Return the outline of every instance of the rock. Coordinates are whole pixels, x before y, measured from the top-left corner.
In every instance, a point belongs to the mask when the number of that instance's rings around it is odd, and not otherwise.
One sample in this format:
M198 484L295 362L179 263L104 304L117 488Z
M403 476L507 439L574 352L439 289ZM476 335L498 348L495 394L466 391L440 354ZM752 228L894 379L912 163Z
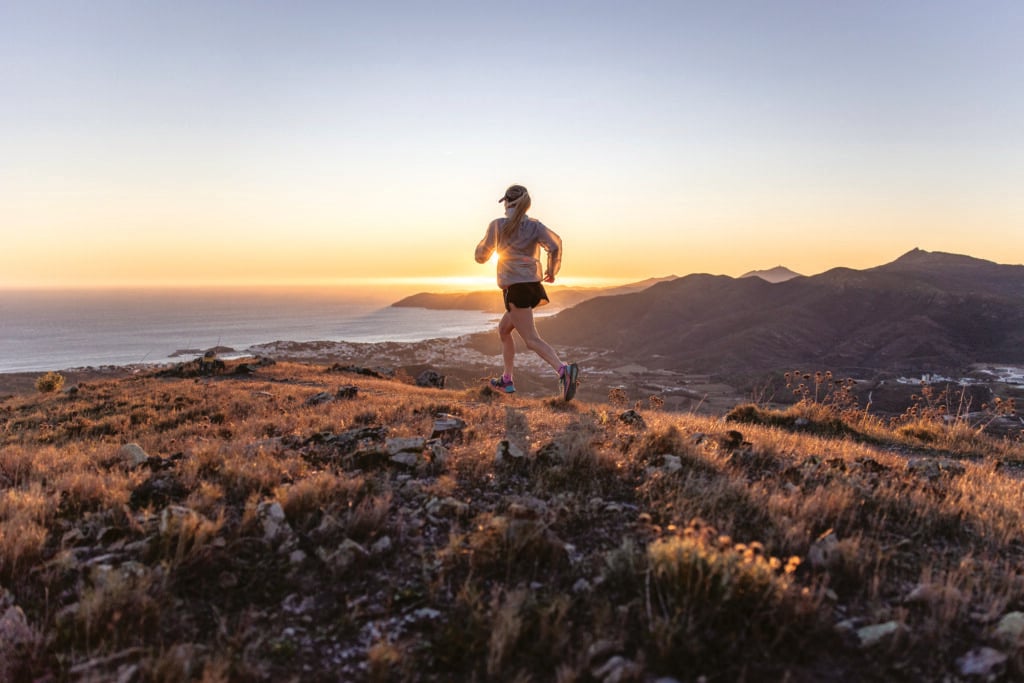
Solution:
M900 623L896 621L890 621L884 623L867 626L857 629L856 634L859 642L862 649L868 649L876 646L884 642L888 642L899 634L905 631L905 627Z
M426 505L426 510L429 515L438 516L455 516L461 518L467 517L471 509L468 504L451 497L447 497L443 499L433 499Z
M457 441L461 443L463 436L463 431L467 425L462 419L456 416L445 413L438 413L435 418L431 439L440 439L442 443L449 444Z
M521 462L525 459L526 455L523 449L514 442L507 440L503 440L497 443L496 454L496 459L499 463L509 461L517 461Z
M978 676L988 678L998 676L1003 672L1008 658L1006 654L989 647L976 647L956 660L959 673L964 676Z
M334 397L339 400L346 400L355 399L358 394L358 387L354 385L345 385L338 388Z
M304 403L307 406L315 406L330 402L334 400L334 396L329 392L323 391L307 398Z
M296 593L292 593L285 597L281 604L281 609L287 613L297 615L304 615L313 612L316 608L316 599L312 596L302 596Z
M282 507L278 501L260 503L257 507L256 515L262 525L265 540L276 544L279 552L283 554L290 554L297 542L294 532L288 523Z
M835 568L841 561L842 557L839 551L839 541L836 535L830 530L815 541L811 546L808 552L808 560L812 567L816 569L823 569L827 570Z
M635 410L631 409L620 414L619 419L623 423L640 428L645 428L646 424L644 418Z
M328 552L323 548L318 548L317 553L318 557L334 570L337 572L345 572L354 565L357 560L363 559L369 556L368 551L362 546L356 542L350 539L345 539L336 550L332 552Z
M944 476L953 477L964 474L966 470L963 464L955 460L948 458L928 458L923 457L910 460L906 466L909 473L916 474L930 480L934 480Z
M1015 611L1006 614L1000 620L994 632L994 637L1000 642L1010 646L1018 646L1022 644L1022 636L1024 636L1024 612Z
M448 450L439 440L430 440L427 445L431 463L436 468L443 468L447 462L450 455Z
M798 417L794 422L794 426L799 427L797 428L802 428L806 427L810 425L810 420L805 417Z
M344 365L336 363L326 370L329 372L342 372L355 374L384 379L388 379L394 377L394 370L391 368L385 368L381 367L375 368L368 368L352 365Z
M370 548L370 552L375 555L385 554L391 550L392 544L390 537L384 536L376 541Z
M289 560L290 564L294 565L298 565L305 561L307 556L305 552L300 549L296 549L289 554Z
M585 578L579 578L574 584L572 588L572 592L576 594L588 593L592 590L592 586L590 582Z
M390 456L394 456L400 453L422 453L426 445L426 440L421 437L398 437L385 439L385 450Z
M443 616L440 611L432 608L421 608L416 610L413 614L414 617L419 620L437 620Z
M917 585L904 599L905 603L910 604L933 603L939 602L944 600L954 602L958 602L962 600L962 593L955 587L937 583L923 583Z
M624 683L628 681L642 681L643 667L636 663L619 655L616 655L607 660L602 666L591 669L591 675L603 683Z
M130 443L121 447L118 452L118 455L128 467L138 467L147 463L150 457L137 443Z
M36 639L35 633L29 625L22 609L16 605L7 606L0 615L0 680L14 680L15 665L20 658L30 650Z
M445 385L446 377L433 370L428 369L420 373L415 380L416 385L422 387L437 388L442 389Z
M682 465L681 458L675 455L669 454L665 454L661 457L663 458L662 470L668 473L673 473L682 469Z
M423 463L423 459L421 455L413 452L400 452L390 457L390 462L407 468L413 469Z

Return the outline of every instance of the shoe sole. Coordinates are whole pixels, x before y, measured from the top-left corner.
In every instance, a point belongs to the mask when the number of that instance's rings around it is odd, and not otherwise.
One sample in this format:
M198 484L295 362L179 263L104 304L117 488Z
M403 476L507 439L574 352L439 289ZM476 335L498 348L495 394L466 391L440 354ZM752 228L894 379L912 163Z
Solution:
M570 401L575 396L578 380L578 367L574 364L570 364L567 368L565 380L566 383L564 391L564 401Z

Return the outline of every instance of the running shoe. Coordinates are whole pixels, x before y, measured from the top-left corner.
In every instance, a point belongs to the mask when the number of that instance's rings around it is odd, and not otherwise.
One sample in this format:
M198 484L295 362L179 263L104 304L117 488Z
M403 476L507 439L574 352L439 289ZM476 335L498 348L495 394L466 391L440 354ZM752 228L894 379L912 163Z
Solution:
M562 395L565 401L571 400L575 395L578 383L578 377L579 371L576 363L569 363L561 367L559 371L559 384Z
M513 393L516 391L513 380L505 380L504 377L490 379L490 386L495 390L506 393Z

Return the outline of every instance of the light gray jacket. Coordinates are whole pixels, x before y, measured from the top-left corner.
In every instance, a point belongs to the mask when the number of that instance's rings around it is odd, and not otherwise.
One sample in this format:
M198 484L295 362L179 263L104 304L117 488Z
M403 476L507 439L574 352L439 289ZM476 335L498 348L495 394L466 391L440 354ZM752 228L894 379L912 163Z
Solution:
M500 288L505 289L512 284L532 282L540 282L546 276L554 277L560 269L562 248L560 236L535 219L524 216L517 230L506 240L502 240L500 233L508 218L498 218L491 222L484 237L476 247L475 259L479 263L484 263L490 258L494 251L498 251L497 283ZM541 246L547 251L546 268L542 269L540 258Z

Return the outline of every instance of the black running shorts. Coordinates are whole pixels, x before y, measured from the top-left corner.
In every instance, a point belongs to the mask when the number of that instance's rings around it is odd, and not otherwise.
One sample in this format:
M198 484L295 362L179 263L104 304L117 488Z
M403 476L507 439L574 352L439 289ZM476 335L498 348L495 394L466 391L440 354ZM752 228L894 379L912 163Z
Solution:
M514 305L518 308L532 308L549 303L549 298L543 286L540 282L532 282L528 283L516 283L503 290L504 305L507 312L510 308L510 304Z

